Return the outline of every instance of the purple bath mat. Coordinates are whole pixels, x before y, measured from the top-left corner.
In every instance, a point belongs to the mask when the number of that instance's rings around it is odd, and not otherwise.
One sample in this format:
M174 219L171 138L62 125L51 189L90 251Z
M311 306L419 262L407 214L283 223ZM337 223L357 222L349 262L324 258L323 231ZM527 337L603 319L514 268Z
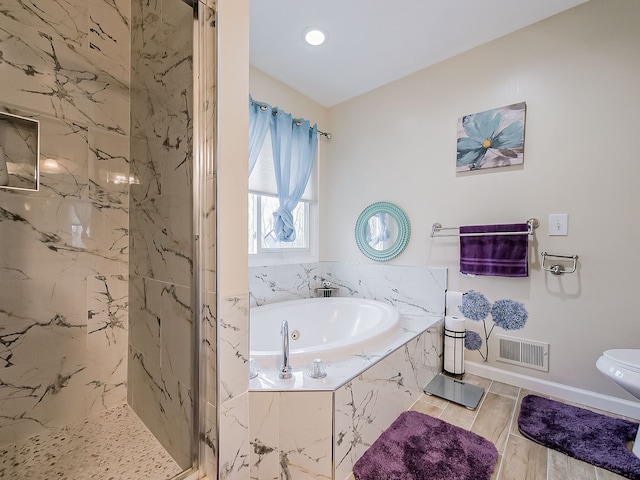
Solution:
M640 458L636 457L626 446L626 442L634 439L638 429L638 424L630 421L610 417L584 409L534 395L528 395L523 399L518 422L519 431L526 437L544 446L561 452L575 458L616 473L629 479L640 480Z
M408 411L401 414L393 423L373 444L355 464L353 470L356 480L489 480L496 463L498 455L495 447L491 442L476 434L416 411Z

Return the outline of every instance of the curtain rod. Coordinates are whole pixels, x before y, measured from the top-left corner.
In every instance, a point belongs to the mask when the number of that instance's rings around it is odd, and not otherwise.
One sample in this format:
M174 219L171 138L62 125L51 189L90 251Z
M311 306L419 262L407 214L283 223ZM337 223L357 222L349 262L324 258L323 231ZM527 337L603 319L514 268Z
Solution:
M274 114L278 111L278 107L271 107L270 105L256 101L252 99L250 101L254 104L260 107L261 110L266 110L269 108L273 109L272 110L273 115ZM324 132L318 129L317 132L318 134L327 138L327 139L331 139L332 135L330 132ZM298 126L302 123L298 121L297 122L295 118L294 120Z

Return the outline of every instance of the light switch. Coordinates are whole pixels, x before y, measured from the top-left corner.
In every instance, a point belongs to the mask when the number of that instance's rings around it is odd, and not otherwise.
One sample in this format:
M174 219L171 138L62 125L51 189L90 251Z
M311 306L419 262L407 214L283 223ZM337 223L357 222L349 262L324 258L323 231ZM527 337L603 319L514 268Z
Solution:
M568 214L549 214L549 236L568 236Z

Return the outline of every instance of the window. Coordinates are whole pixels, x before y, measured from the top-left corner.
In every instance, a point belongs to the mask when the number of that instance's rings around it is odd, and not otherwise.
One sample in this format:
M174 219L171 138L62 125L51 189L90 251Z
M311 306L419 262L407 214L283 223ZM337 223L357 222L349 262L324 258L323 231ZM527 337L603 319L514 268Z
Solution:
M271 137L270 131L268 131L255 166L249 179L248 214L249 248L250 265L260 265L283 261L317 261L317 210L318 156L316 152L311 176L301 200L293 211L294 223L296 231L296 238L294 242L279 242L273 233L274 220L273 213L279 206L275 181Z
M280 206L277 197L249 193L249 254L266 253L270 251L288 250L309 251L309 237L310 203L301 201L293 211L296 238L294 242L281 242L276 239L273 232L274 222L273 212Z

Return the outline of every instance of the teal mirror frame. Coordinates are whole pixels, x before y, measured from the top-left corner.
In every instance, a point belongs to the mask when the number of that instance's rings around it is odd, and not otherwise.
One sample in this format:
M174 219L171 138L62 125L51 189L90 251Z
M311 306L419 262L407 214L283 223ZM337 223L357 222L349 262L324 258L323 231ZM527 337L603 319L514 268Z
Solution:
M361 252L367 257L373 260L381 262L391 260L400 254L407 246L410 236L410 224L408 218L402 209L391 203L385 202L376 202L365 208L359 216L356 222L355 229L355 237L356 243ZM374 249L366 240L366 228L371 217L381 213L386 213L396 220L398 227L398 235L394 243L388 248L381 250Z

